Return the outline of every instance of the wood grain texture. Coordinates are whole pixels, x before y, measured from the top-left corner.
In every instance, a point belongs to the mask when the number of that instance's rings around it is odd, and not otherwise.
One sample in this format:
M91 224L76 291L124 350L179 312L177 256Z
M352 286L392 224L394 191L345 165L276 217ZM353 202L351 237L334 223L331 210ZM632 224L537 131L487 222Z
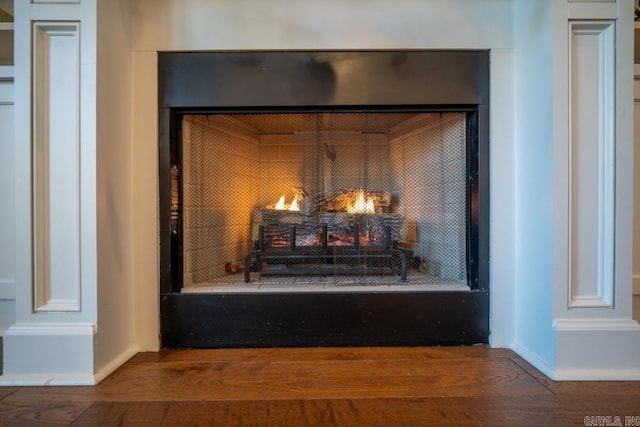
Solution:
M406 426L437 425L584 425L584 416L640 416L640 382L553 382L510 350L479 347L389 347L202 350L185 350L138 354L96 387L17 387L0 396L0 425L26 425L43 424L85 426L108 425L211 425L238 426L303 425L308 426L354 425Z
M74 425L91 426L98 420L110 425L177 425L269 426L274 425L329 426L337 425L418 426L446 425L485 426L515 425L522 426L559 426L584 425L584 414L621 414L624 420L624 414L637 412L637 400L617 401L613 406L594 397L584 401L546 396L538 399L525 399L513 397L490 398L481 396L476 399L458 398L372 399L336 400L270 400L248 401L196 402L101 402L94 405L78 419Z

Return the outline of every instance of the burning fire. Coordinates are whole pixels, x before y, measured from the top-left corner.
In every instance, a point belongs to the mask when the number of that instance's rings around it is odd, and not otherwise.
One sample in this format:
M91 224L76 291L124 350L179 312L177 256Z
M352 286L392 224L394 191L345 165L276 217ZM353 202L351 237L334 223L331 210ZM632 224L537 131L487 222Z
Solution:
M300 209L298 203L298 199L297 195L296 195L290 205L288 210L293 211L300 211Z
M374 198L370 197L365 198L364 190L360 189L358 192L354 203L347 206L347 212L350 213L372 214L376 212L375 211Z
M284 194L274 206L273 209L278 210L300 211L299 205L298 202L298 196L296 195L290 205L285 204L285 196Z

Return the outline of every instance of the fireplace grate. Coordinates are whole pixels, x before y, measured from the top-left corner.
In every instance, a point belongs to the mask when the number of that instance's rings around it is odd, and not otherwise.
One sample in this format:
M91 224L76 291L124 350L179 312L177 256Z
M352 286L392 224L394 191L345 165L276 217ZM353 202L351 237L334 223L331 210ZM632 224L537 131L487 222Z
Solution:
M259 226L259 238L256 250L248 254L245 260L244 279L246 283L250 282L250 272L260 272L261 276L315 276L338 275L377 275L394 274L396 259L401 282L406 281L406 261L404 253L397 249L397 242L392 241L392 235L391 226L385 226L380 243L376 244L363 246L360 242L360 232L358 224L354 221L352 227L353 244L349 246L329 246L329 230L326 224L322 225L318 234L318 240L319 245L298 247L296 243L296 226L292 226L286 236L287 245L283 247L278 247L268 243L264 225Z

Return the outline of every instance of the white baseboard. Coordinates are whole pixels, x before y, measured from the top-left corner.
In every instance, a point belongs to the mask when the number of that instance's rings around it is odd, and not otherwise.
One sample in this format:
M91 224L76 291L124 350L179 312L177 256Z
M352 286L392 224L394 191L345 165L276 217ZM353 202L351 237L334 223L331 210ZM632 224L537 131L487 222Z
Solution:
M540 358L533 352L517 343L510 348L553 381L640 381L640 360L637 355L640 354L640 326L633 319L585 319L559 319L554 322L554 327L556 331L555 358L554 365Z
M117 369L138 353L139 349L135 346L131 346L131 347L122 352L120 355L113 359L103 367L99 369L97 373L94 376L95 384L97 384L106 378Z
M140 351L137 346L132 345L94 372L94 336L97 328L92 324L18 324L10 327L4 338L4 374L0 376L0 386L90 386L98 384Z
M96 382L93 375L61 374L52 375L40 374L4 374L0 376L0 386L10 386L14 387L19 386L92 386L96 384Z
M556 369L555 374L553 379L557 381L640 381L640 369Z
M94 376L93 367L95 324L85 323L57 323L47 324L24 323L12 325L6 332L3 338L3 374L0 378L0 385L23 386L62 385L93 385L97 382Z
M553 323L556 331L556 356L553 379L560 381L605 381L640 380L640 330L640 326L634 319L580 318L573 319L558 319Z
M548 363L537 356L524 347L517 343L512 345L511 349L533 366L540 371L549 378L554 379L554 368L548 364Z
M640 295L640 274L638 275L633 275L632 279L633 283L633 294L636 295Z

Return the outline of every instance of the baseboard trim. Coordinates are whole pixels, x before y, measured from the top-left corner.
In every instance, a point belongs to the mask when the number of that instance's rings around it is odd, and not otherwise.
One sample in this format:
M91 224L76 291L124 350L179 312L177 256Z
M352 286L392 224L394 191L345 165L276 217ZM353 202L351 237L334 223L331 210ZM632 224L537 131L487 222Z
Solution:
M46 323L17 323L8 328L6 335L19 336L93 336L97 330L97 325L90 323L54 323L50 324Z
M565 332L592 331L640 331L640 326L634 319L603 319L559 319L554 321L554 330Z
M119 355L97 371L94 376L94 383L97 384L101 382L117 369L138 353L139 349L135 346L131 346Z
M0 385L27 386L62 385L95 385L93 364L94 354L94 337L97 325L90 323L22 323L12 325L6 332L3 338L3 374L0 378Z
M62 374L53 376L51 375L41 374L25 375L23 374L15 375L8 374L10 375L0 375L0 386L90 386L97 385L93 375Z
M554 375L554 380L559 381L640 381L640 369L556 369Z
M545 361L534 354L526 348L515 342L511 347L511 349L545 375L551 379L555 379L553 374L555 373L554 368Z
M640 354L640 325L633 319L620 318L616 319L598 318L577 318L575 319L557 319L554 323L556 334L556 355L553 379L560 381L605 381L640 380L640 360L637 355Z

